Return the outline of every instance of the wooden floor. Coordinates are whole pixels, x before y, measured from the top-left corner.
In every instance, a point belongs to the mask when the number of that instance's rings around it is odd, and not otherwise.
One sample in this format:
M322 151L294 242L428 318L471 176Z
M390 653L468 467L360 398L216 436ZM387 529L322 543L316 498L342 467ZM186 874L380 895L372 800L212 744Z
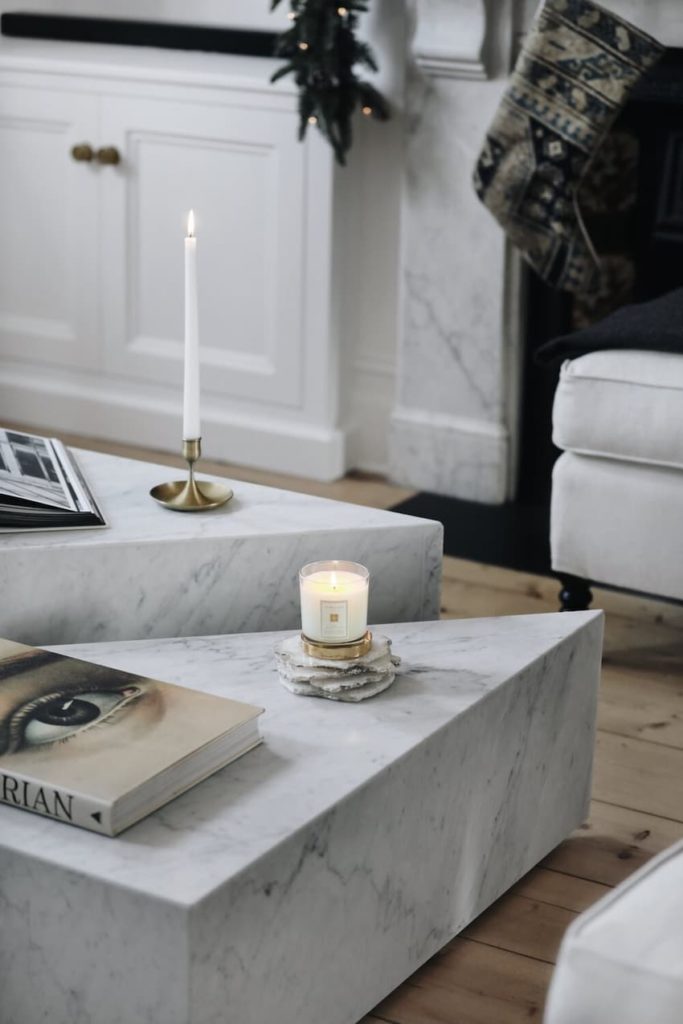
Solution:
M594 773L594 796L590 819L533 871L366 1017L363 1024L525 1024L542 1019L545 996L562 934L574 917L651 857L683 835L683 607L598 590L594 606L606 608L606 641ZM444 559L443 617L469 617L522 614L556 610L557 585L551 580L448 558ZM205 463L204 470L379 507L389 507L411 493L372 477L355 475L330 485ZM87 441L83 446L172 463L179 460L149 452ZM61 435L70 443L82 440Z

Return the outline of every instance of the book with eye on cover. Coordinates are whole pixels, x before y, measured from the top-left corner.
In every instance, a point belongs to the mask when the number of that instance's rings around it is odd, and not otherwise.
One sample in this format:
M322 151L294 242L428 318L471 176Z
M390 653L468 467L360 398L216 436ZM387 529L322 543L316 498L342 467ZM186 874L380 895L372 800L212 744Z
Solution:
M107 523L72 454L58 439L42 437L19 431L0 428L0 533L12 532L75 529L105 527Z
M262 742L257 724L262 708L0 639L0 802L110 836L116 835Z

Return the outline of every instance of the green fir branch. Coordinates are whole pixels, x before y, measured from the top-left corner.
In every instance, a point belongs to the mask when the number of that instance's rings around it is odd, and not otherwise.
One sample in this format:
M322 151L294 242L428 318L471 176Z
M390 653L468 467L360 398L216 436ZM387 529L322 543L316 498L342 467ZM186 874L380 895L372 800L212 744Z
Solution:
M272 83L292 73L299 90L299 139L304 139L309 126L315 125L331 145L339 163L343 165L352 143L352 121L356 111L378 120L388 120L390 113L386 100L375 87L357 75L355 69L357 65L376 72L378 68L372 49L357 38L358 17L368 10L367 0L290 0L291 27L278 37L275 53L287 62L272 75ZM283 0L271 0L271 10L275 10Z

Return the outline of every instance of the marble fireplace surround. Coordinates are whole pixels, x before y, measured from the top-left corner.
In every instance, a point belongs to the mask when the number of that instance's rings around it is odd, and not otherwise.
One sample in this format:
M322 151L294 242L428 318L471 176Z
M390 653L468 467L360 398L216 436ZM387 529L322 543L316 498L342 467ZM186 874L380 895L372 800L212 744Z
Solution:
M474 195L470 176L484 133L503 92L520 38L534 17L538 0L415 0L410 6L412 18L411 60L406 85L406 152L402 201L401 307L396 399L391 428L391 475L424 490L490 503L500 503L514 496L519 432L521 349L524 315L521 303L521 263L499 228ZM602 6L625 17L669 46L683 46L683 4L678 0L603 0Z

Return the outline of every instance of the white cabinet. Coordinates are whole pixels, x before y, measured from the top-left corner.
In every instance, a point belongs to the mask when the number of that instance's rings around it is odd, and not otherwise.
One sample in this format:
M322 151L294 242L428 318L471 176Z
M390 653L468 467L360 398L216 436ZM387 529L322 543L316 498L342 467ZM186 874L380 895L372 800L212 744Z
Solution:
M293 139L293 120L271 110L123 97L107 98L101 104L101 137L120 151L123 161L103 178L102 201L103 301L106 370L134 377L172 384L180 379L182 356L182 325L183 217L190 208L196 210L200 283L200 320L204 392L294 409L302 405L303 297L306 285L303 257L305 150Z
M341 334L335 326L334 166L329 148L314 134L303 146L297 141L296 96L289 85L274 90L269 84L270 61L192 56L139 55L110 47L105 55L120 64L41 58L0 58L0 417L172 450L179 449L183 350L183 239L187 210L194 208L197 217L204 454L256 466L332 479L345 471L345 433L340 424ZM117 165L72 158L76 144L117 150ZM73 56L91 51L69 48Z
M303 145L297 139L297 95L292 82L268 83L276 61L174 51L0 40L0 419L174 451L180 450L183 341L183 237L188 209L197 214L202 390L203 449L207 456L273 470L332 480L350 466L381 470L393 392L401 139L399 116L388 127L359 122L349 167L338 171L328 145L313 130ZM117 149L119 164L72 159L77 144Z
M97 133L98 100L77 92L28 89L5 84L0 92L0 354L48 365L96 366L102 361L98 334L97 259L99 236L98 182L93 166L79 164L68 157L72 146Z

